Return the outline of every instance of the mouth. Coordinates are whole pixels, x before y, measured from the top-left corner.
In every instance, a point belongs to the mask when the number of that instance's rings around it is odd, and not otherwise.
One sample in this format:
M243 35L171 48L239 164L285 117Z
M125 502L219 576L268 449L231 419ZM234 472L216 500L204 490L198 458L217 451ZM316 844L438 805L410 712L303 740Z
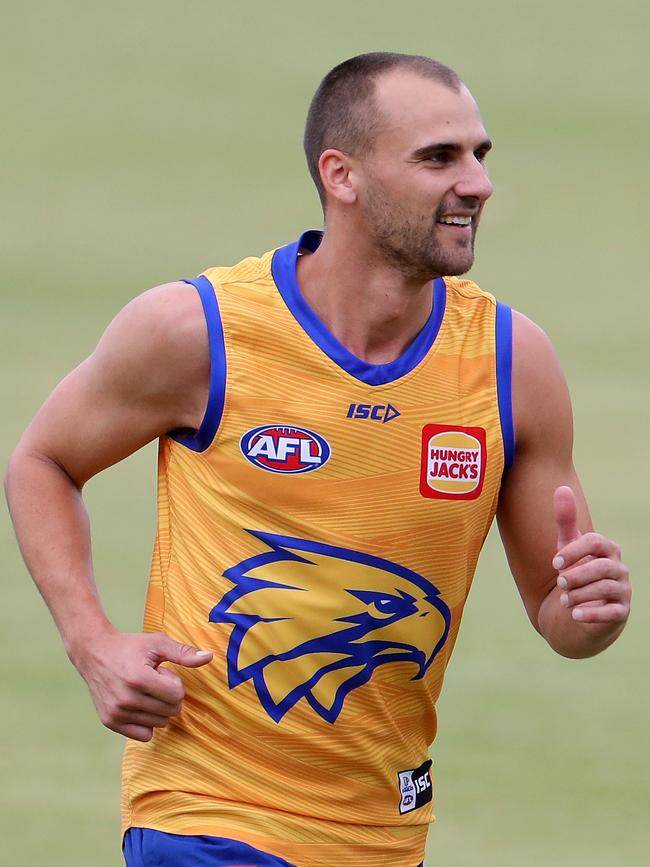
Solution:
M445 215L435 222L439 225L441 225L450 230L456 232L466 234L472 232L474 218L472 216L462 215Z

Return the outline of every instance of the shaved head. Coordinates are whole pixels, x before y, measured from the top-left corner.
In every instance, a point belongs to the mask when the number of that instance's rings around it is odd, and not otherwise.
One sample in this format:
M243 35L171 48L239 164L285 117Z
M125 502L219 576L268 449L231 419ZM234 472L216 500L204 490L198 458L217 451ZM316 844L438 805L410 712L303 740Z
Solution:
M382 124L382 117L375 99L376 82L383 74L400 69L437 82L457 92L461 89L462 83L457 74L448 66L429 57L386 52L374 52L357 56L343 62L330 71L321 82L311 102L305 127L304 146L308 167L322 203L325 208L325 194L319 170L320 155L327 149L335 148L351 155L371 153L376 135Z

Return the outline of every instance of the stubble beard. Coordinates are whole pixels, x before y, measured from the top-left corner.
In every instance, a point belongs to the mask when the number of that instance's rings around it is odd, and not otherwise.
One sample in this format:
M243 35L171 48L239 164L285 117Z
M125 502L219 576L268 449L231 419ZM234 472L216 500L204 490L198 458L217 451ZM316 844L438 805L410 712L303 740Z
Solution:
M369 189L363 208L366 224L377 249L386 262L396 269L409 281L425 282L439 276L456 276L466 273L472 266L474 259L474 244L476 227L473 222L470 238L450 239L442 243L439 235L445 231L437 222L450 208L441 204L433 215L410 216L393 200L388 197L381 185L374 181Z

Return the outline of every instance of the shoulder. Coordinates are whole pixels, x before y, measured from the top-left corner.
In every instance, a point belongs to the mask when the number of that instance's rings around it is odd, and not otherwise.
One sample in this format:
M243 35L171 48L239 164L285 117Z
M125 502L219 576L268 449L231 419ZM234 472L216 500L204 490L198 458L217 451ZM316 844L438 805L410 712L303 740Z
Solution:
M144 358L159 355L169 357L188 351L197 343L201 344L206 331L205 320L199 295L192 285L181 282L172 282L155 287L133 298L112 320L101 339L98 348L139 355Z
M92 354L65 377L53 391L22 438L23 448L46 457L60 465L79 487L93 475L129 455L151 440L178 428L198 428L204 413L209 386L210 362L206 326L198 293L190 284L170 283L145 292L128 303L109 324Z
M549 338L541 327L519 312L512 310L512 393L515 430L519 453L520 447L545 436L567 435L572 429L572 417L570 400L566 379L555 350Z
M166 343L180 341L189 333L200 328L202 321L202 305L196 289L190 284L179 281L159 285L140 294L127 303L111 323L107 331L119 328L126 337L132 332L142 337L144 331L150 340L163 339Z
M204 406L210 371L209 341L205 317L199 293L192 285L181 282L173 282L154 287L131 300L115 317L105 331L88 363L100 382L136 399L156 403L163 401L178 408L180 424L200 419Z
M559 377L564 379L556 352L549 338L542 328L520 312L512 310L513 373L513 377L516 377L520 384L527 387L535 386L552 388L555 380Z

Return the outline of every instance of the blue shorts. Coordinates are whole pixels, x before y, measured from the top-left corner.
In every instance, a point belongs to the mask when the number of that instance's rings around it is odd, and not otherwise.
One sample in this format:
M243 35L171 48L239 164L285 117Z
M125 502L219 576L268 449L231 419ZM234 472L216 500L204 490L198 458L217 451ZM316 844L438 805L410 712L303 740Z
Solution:
M127 867L296 867L283 859L260 851L242 842L230 839L205 835L195 836L171 834L149 829L129 828L124 839L123 853Z
M230 839L204 835L196 836L171 834L149 829L131 828L125 834L123 852L127 867L298 867L278 857L258 850L242 842Z

